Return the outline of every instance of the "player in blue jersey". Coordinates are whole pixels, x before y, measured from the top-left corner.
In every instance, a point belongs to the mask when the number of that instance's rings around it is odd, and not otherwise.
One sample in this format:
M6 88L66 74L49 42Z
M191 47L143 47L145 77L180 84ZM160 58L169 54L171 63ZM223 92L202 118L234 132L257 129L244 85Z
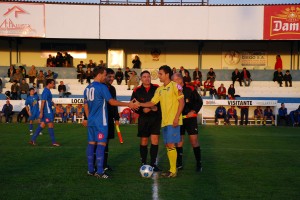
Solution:
M33 121L39 119L40 112L39 111L39 105L38 100L39 102L39 97L35 92L34 88L30 88L29 91L29 95L26 100L25 102L26 110L29 116L29 127L30 135L33 135Z
M32 137L30 142L29 143L34 146L36 145L36 139L43 128L45 128L46 124L48 125L48 129L50 137L52 142L52 146L56 146L54 147L61 146L56 142L53 128L54 126L54 122L53 124L54 119L54 115L52 107L53 104L52 99L52 94L50 90L51 89L55 86L55 82L54 79L47 79L46 83L46 87L44 89L42 93L41 102L41 106L39 118L40 118L40 123L38 127Z
M87 152L88 170L87 174L98 178L102 178L106 179L108 176L104 171L103 167L104 155L108 134L108 124L107 102L113 106L127 106L135 109L139 107L132 101L128 103L118 101L112 98L108 88L105 84L106 74L106 69L103 67L96 67L93 71L94 78L94 82L87 86L84 92L84 103L85 119L83 125L88 126L88 141ZM94 164L94 149L96 148L97 171L95 173ZM97 145L97 147L94 146Z

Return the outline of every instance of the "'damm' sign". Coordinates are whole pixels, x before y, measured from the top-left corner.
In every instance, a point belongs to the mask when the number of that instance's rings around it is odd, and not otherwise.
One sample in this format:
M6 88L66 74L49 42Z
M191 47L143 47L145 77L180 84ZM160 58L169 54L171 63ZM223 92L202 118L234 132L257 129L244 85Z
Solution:
M299 5L295 5L275 6L265 6L264 9L264 39L300 39L300 3Z

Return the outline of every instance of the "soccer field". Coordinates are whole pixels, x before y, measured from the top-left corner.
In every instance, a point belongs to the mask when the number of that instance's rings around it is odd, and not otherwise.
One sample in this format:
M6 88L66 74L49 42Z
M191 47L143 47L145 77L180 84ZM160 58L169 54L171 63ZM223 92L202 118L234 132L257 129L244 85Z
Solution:
M50 146L50 139L46 130L42 131L44 134L37 139L38 146L33 147L28 144L30 138L26 124L0 124L1 136L0 150L1 154L0 161L0 199L148 199L254 199L274 199L283 200L300 199L300 139L299 128L285 127L268 127L200 126L200 140L202 151L203 173L195 173L195 163L192 149L187 138L185 142L184 155L184 169L178 173L178 177L171 179L162 178L152 179L141 178L139 172L140 163L139 156L139 140L136 136L137 126L133 125L121 126L124 144L120 145L117 138L112 140L110 146L109 163L114 170L110 174L112 179L106 180L86 176L87 166L85 153L87 144L86 129L77 124L55 124L55 130L57 141L63 146L54 148ZM164 170L169 169L165 149L161 144L159 152L159 166Z

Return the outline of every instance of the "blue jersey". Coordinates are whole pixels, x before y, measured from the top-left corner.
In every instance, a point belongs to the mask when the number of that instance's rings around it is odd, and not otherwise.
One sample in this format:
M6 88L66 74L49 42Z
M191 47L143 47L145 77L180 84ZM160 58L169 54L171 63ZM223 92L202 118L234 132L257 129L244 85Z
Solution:
M113 98L112 97L108 89L107 85L98 82L94 82L87 86L84 92L84 100L87 105L88 105L89 111L88 122L88 126L96 126L100 127L107 126L108 122L107 123L108 118L107 111L107 106L106 101L108 101Z
M34 96L28 96L25 102L25 105L28 106L29 106L31 113L34 113L39 111L39 106L38 102L39 100L39 96L36 94L32 95Z
M53 114L52 105L52 95L51 91L47 88L44 88L43 92L42 93L41 100L45 100L44 108L43 110L43 114L46 115Z

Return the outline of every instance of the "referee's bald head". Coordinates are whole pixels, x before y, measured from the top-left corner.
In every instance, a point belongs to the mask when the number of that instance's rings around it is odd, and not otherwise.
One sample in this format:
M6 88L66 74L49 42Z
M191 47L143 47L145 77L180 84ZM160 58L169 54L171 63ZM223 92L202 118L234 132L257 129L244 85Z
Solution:
M180 78L182 81L183 79L183 78L182 74L177 72L176 74L175 72L172 76L172 80L174 80L175 77Z

